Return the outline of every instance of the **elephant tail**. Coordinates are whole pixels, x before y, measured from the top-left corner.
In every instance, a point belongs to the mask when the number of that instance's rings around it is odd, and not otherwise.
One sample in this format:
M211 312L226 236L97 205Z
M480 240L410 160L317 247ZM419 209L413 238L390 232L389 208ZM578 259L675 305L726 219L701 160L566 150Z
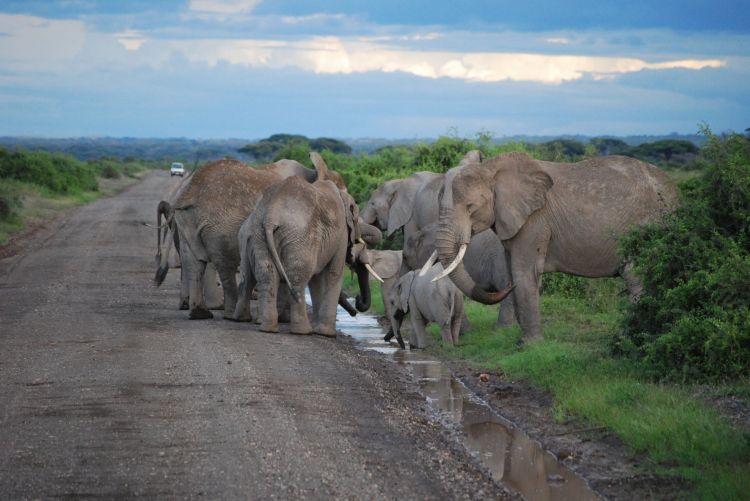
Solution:
M162 284L166 276L169 269L169 258L173 245L167 245L166 252L161 253L156 273L154 277L154 285L158 287ZM168 228L166 237L169 238L169 233L170 233L176 230L173 228Z
M265 225L265 231L266 243L277 270L287 285L294 302L299 302L299 296L292 286L279 257L276 247L273 233L277 226L272 227L271 223L270 224Z

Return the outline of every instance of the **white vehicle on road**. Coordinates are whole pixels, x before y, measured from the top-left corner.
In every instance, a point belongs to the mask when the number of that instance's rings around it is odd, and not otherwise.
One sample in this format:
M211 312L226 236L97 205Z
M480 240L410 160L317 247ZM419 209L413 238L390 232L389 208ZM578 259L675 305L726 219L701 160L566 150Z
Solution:
M185 169L183 164L179 162L173 162L170 169L170 175L173 176L178 175L182 177L185 173Z

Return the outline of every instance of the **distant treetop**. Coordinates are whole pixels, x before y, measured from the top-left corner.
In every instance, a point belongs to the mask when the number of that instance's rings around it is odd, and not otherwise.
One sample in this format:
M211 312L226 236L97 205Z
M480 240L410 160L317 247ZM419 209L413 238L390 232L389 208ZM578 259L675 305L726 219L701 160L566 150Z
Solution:
M308 138L302 135L284 134L274 134L265 139L252 143L246 145L238 149L238 152L245 154L255 160L264 161L272 160L280 151L290 146L296 145L307 146L310 150L319 151L328 150L335 153L346 154L352 154L352 148L344 142L336 139L323 137L314 139Z

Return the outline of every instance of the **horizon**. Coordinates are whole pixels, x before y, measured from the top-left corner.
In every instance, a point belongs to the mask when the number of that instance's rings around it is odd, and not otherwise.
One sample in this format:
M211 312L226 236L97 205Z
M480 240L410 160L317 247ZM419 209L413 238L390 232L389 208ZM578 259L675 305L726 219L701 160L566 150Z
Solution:
M170 0L156 4L142 0L112 3L101 0L72 0L45 2L7 0L0 8L0 68L0 136L55 139L88 137L223 140L256 140L280 131L314 137L426 140L453 133L464 138L488 131L496 138L520 136L558 137L563 136L609 137L695 135L704 122L716 132L746 131L750 108L750 13L740 1L631 2L627 5L581 0L564 6L545 0L526 5L502 5L486 0L459 7L450 2L418 0L409 3L330 0L303 3L286 0Z

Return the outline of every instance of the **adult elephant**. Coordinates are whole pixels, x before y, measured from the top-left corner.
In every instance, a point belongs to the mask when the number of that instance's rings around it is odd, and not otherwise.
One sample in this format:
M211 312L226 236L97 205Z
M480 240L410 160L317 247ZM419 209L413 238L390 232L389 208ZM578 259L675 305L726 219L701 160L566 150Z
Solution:
M180 293L179 310L185 310L189 309L189 286L186 270L181 263L179 235L174 220L174 211L172 204L182 190L190 181L190 174L186 177L181 177L180 182L171 187L164 200L161 200L157 206L157 248L156 261L158 268L156 283L161 284L165 278L169 268L180 268ZM204 282L204 297L208 309L221 309L223 305L223 295L218 280L216 270L212 263L207 263ZM189 248L183 246L182 253L190 253ZM164 229L164 238L162 241L162 229ZM162 245L166 246L163 253Z
M205 319L214 317L206 306L203 294L204 275L207 263L212 262L216 268L223 288L225 318L229 319L235 310L237 298L236 272L240 262L237 234L241 225L251 212L263 193L272 186L284 180L284 175L270 170L254 169L241 162L231 159L224 159L204 166L192 175L190 181L178 195L173 205L175 222L181 246L186 246L189 252L183 253L182 262L188 281L190 319ZM367 279L358 284L365 288L362 295L369 298L369 284ZM158 285L163 277L161 267L154 280ZM314 154L314 163L323 161L318 155ZM347 303L348 311L356 314Z
M380 186L370 198L361 216L363 220L391 233L402 227L404 232L403 261L399 275L422 268L435 250L435 237L439 215L439 201L443 195L443 189L446 179L451 179L465 166L482 162L482 154L477 150L471 150L465 155L458 165L444 174L429 172L418 172L403 180L388 181ZM471 258L467 271L473 279L489 290L499 291L507 287L509 280L503 246L499 240L489 235L479 235L471 240L468 251ZM496 325L504 327L514 324L514 310L513 299L511 295L500 306ZM468 329L469 323L465 318L464 330Z
M287 159L282 159L273 163L258 167L258 169L269 171L279 174L284 179L293 176L304 178L307 182L312 183L319 179L319 173L317 169L313 170L306 167L298 161ZM335 171L327 170L327 179L333 182L340 190L347 191L347 188L341 175Z
M240 320L249 320L246 300L253 289L257 291L260 329L267 332L278 332L278 322L276 306L279 283L287 284L292 300L290 315L290 332L301 334L315 333L328 336L336 336L336 306L341 294L344 265L359 266L370 272L366 246L360 235L358 224L359 209L351 196L326 178L324 164L321 160L317 181L311 184L296 176L290 177L269 189L240 229L239 242L241 249L241 277L240 299L233 318ZM313 320L311 325L307 315L304 292L308 284L312 301Z
M515 288L516 313L526 341L542 339L542 332L539 305L539 282L542 273L557 271L587 277L623 276L633 299L637 297L641 286L630 265L624 263L618 254L618 238L633 225L657 222L676 202L676 191L666 175L655 166L627 157L600 157L572 164L538 161L523 153L507 153L495 157L484 163L467 166L446 182L444 195L441 201L437 246L439 258L453 282L472 299L487 304L497 303L499 294L481 289L467 272L461 261L472 235L492 228L502 242L509 259L509 268Z

